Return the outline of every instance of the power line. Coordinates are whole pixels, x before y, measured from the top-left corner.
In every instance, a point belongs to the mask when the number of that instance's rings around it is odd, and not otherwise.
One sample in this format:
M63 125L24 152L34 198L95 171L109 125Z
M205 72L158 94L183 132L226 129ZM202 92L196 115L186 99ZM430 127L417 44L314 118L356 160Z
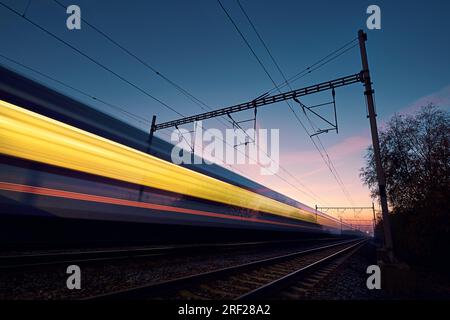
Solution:
M167 104L154 96L145 90L133 83L96 60L86 54L80 50L46 29L26 17L21 15L18 11L8 6L1 2L0 1L0 5L27 21L45 33L56 39L78 53L86 58L98 66L107 71L136 89L145 95L156 101L168 109L172 111L181 116L185 116L179 112L172 107Z
M296 190L316 201L320 200L318 201L324 202L308 188L303 184L299 181L297 180L299 184L303 186L304 188L308 190L308 192L305 191L299 188L295 185L286 179L275 172L271 171L271 170L266 168L267 172L268 171L281 180ZM244 176L251 180L245 173L235 167L232 166L224 162L220 163L223 164L229 167L233 170L235 170L239 172ZM248 160L252 160L253 162L257 163L256 159L253 158L249 156L244 152L243 152L238 149L236 149L239 153L245 156ZM230 144L222 139L219 139L225 143L229 146L231 146ZM163 131L161 131L164 135L169 136L169 134ZM296 179L290 172L286 171L289 174ZM278 164L281 169L285 170L285 169L281 167L282 166ZM276 161L272 159L272 161L274 161L275 162ZM190 145L189 143L186 144ZM266 187L269 189L271 188Z
M271 170L266 168L266 170L278 178L286 183L293 188L312 199L316 201L325 202L322 200L313 192L306 186L298 180L289 172L280 165L279 163L272 159L270 157L265 151L263 151L269 158L277 164L284 171L288 173L292 177L297 180L298 183L308 191L306 191L301 189L280 175L275 172ZM258 163L258 161L245 153L238 149L236 149L236 151L243 155L244 155L244 157L256 163ZM238 171L242 173L242 171L225 163L223 163L233 169ZM234 147L231 145L226 141L220 138L218 139L222 141L229 146ZM165 132L163 132L167 137L169 134ZM246 176L245 173L244 176Z
M321 141L318 136L317 139L319 140L325 155L322 152L317 144L311 136L308 130L299 117L293 108L289 105L290 109L293 113L295 117L309 137L313 144L315 148L319 153L319 154L327 167L338 184L349 202L353 204L353 201L347 191L335 167Z
M142 117L125 110L125 109L116 105L110 103L104 100L94 96L86 92L55 78L36 69L19 62L4 55L0 53L0 57L35 73L41 76L57 83L72 90L101 103L107 106L119 111L128 117L135 121L145 125L150 123L149 121ZM277 177L304 194L313 199L315 198L306 193L302 190L293 185L275 173L274 173ZM227 166L232 170L240 172L245 177L245 173L241 170L230 165L226 163L222 163ZM246 155L247 154L238 151L249 159L252 159ZM163 132L161 133L167 136L171 136L167 133Z
M125 115L138 122L142 124L149 124L150 122L144 118L129 112L120 107L116 106L92 95L65 83L57 79L46 74L31 67L25 65L4 55L0 54L0 57L4 58L4 59L9 61L35 73L41 76L57 83L92 99L108 106L121 112ZM222 163L227 166L231 169L240 172L240 174L245 175L242 171L228 164ZM167 132L161 132L167 136L170 136Z
M259 64L274 85L277 86L274 80L268 71L265 66L256 53L233 19L223 5L220 0L217 0L220 6L240 36ZM238 0L239 4L244 13L247 17L261 41L263 42L266 49L274 61L273 57L262 39L251 21L241 5ZM283 167L279 163L278 165L283 171L288 173L292 177L301 185L306 189L307 187L302 183ZM277 66L279 71L282 73L281 70L276 62L275 63ZM286 101L290 108L289 102ZM310 193L314 194L311 190Z
M97 27L92 24L84 19L82 21L100 34L106 38L112 43L118 47L131 56L143 65L152 71L174 87L181 92L192 101L198 105L201 109L205 110L204 107L205 107L211 110L213 109L211 107L171 80L136 55L113 39L108 35ZM53 1L65 9L65 6L58 0ZM305 185L301 183L295 178L304 188L308 188ZM218 119L216 120L226 126L223 122ZM278 164L282 169L282 170L287 172L287 170L282 167ZM270 77L270 74L265 70L267 75ZM264 67L261 61L259 61L262 67ZM219 1L219 2L224 10L223 5ZM241 35L245 41L245 37L241 34ZM251 50L251 46L247 43L247 44ZM256 58L258 59L256 53L254 53ZM288 172L289 175L294 176ZM239 30L236 25L234 26ZM314 194L311 190L310 193ZM232 20L230 16L228 17Z
M263 39L257 30L255 26L239 0L236 0L241 10L247 19L253 30L256 34L258 38L263 45L266 51L279 72L285 81L286 82L287 82L286 78L284 74L279 65L270 51L268 47Z
M141 59L119 44L110 37L96 27L89 23L84 20L83 21L95 30L104 36L127 53L132 56L147 67L160 76L168 82L191 98L195 100L209 109L212 110L212 108L188 92L160 73L155 69L146 63ZM308 188L303 184L289 172L278 164L282 170L286 172L305 188ZM274 174L278 177L288 183L299 191L305 193L304 191L291 184L286 180L280 176L275 173ZM58 0L53 0L61 6L63 6ZM262 67L265 68L261 61L259 61ZM259 60L255 52L253 52L256 58ZM270 74L265 70L267 75L270 77ZM225 10L219 0L219 2L223 9ZM247 43L247 44L252 51L251 46ZM243 154L249 159L251 159L247 155ZM241 34L241 35L245 41L245 37ZM235 26L239 32L239 30L236 25ZM200 106L204 111L204 109L200 104ZM310 193L314 194L311 190ZM234 24L230 16L229 17ZM316 194L315 197L319 197ZM272 81L274 83L273 78ZM273 159L270 160L274 161Z
M358 37L353 39L342 46L323 57L307 67L303 69L299 72L283 82L267 91L265 94L270 94L275 91L276 91L277 87L281 89L288 85L288 84L298 80L310 74L324 66L337 58L341 56L358 45L357 41ZM354 44L351 47L347 48L350 44Z
M142 124L148 124L151 122L144 118L127 111L122 108L112 104L83 91L72 86L59 80L40 71L36 69L21 63L4 55L0 54L0 57L35 73L41 76L57 83L81 94L92 99L121 112L125 115L138 122ZM225 163L223 163L231 168L229 169L236 170L242 174L244 173L240 170L229 165ZM167 133L163 132L161 133L167 136L171 136Z
M228 12L224 7L220 1L218 1L222 9L225 13L231 22L254 56L267 75L275 86L277 87L276 83L267 70L264 65L255 52ZM279 71L285 79L284 75L279 66L276 62L273 56L265 43L262 38L257 31L254 25L251 21L249 17L242 6L238 0L239 6L244 13L254 30L260 40L263 44L266 49L277 67ZM278 164L281 169L286 172L297 181L301 185L306 188L306 186L302 183L283 167L279 164ZM306 129L301 121L297 116L292 108L292 107L288 101L286 101L289 107L303 127L306 131ZM277 88L280 93L282 92Z
M285 75L263 39L252 21L239 0L236 0L241 10L247 19L252 28L256 34L258 38L263 45L267 52L280 74L283 78L285 84L289 86L290 90L292 90L289 80L287 80ZM353 202L340 177L333 163L321 141L319 137L317 137L322 149L325 153L329 163L334 170L336 174L337 181L342 187L344 193L350 202ZM355 45L337 55L322 63L317 67L310 71L309 73L319 68L329 62L338 57L350 49L357 45L356 43ZM337 50L333 52L339 52L343 48L347 47L349 43L350 44L357 40L355 39ZM305 114L311 126L314 130L313 124L310 118ZM295 113L289 104L291 111ZM278 86L278 91L281 88Z
M28 0L28 2L26 6L22 15L23 16L25 16L30 6L32 0Z
M237 168L232 166L233 165L228 164L225 162L221 162L220 165L223 165L229 167L231 171L235 171L239 172L242 176L247 178L247 179L251 180L243 171ZM168 133L164 131L161 131L159 132L167 137L171 137L172 136Z
M54 34L42 27L25 16L23 16L16 10L0 2L0 5L17 15L21 17L45 33L56 39L89 60L99 66L103 69L111 73L123 81L127 83L135 88L147 96L153 99L159 103L175 113L183 117L184 115L179 112L164 102L160 100L141 88L110 69L101 63L94 59L89 56L80 50ZM294 186L286 180L280 176L278 174L274 173L277 177L283 180L288 183L299 191L308 195L304 191ZM247 158L249 157L244 154Z
M1 57L21 67L31 71L41 76L57 83L63 86L81 94L89 98L99 102L107 106L120 112L131 119L144 125L148 125L150 122L144 118L134 114L124 109L113 104L107 102L93 95L81 90L74 87L55 78L40 71L34 68L28 66L15 60L8 57L0 53L0 57Z
M151 122L144 118L127 111L122 108L105 101L81 90L74 87L55 78L36 69L19 62L4 55L0 54L0 58L1 57L21 67L31 71L41 76L57 83L72 90L92 99L108 106L121 112L125 115L138 122L142 124L147 124L147 125ZM240 170L229 165L225 163L224 164L230 167L230 169L238 171L242 174L244 173ZM167 136L171 136L167 133L163 132L161 133Z
M192 101L201 106L206 106L204 107L210 108L208 105L193 95L188 91L170 79L155 68L151 65L122 45L115 40L113 38L85 19L81 18L82 22L87 25L107 39L113 44L119 48L127 54L132 57L144 66L153 72L186 96ZM52 0L56 3L63 8L67 8L64 4L57 0Z
M192 102L206 112L206 109L213 110L213 108L181 86L156 69L156 68L148 63L112 38L112 37L90 22L83 18L81 18L82 22L90 27L112 43L114 45L120 49L128 55L133 58L146 68L150 70L180 92ZM57 4L63 8L67 8L64 4L57 0L52 0ZM227 125L225 122L219 119L215 119L220 123L226 127Z
M310 138L314 145L315 145L316 149L319 149L314 140L314 137L316 138L322 150L325 154L325 156L323 156L320 150L318 150L323 160L335 178L336 182L340 185L343 192L347 199L352 204L353 204L353 200L351 196L345 186L336 168L320 138L317 134L313 137L310 134ZM315 130L314 124L306 112L304 113L312 129ZM291 88L290 84L288 88Z
M346 197L351 203L353 202L340 177L326 150L321 142L320 143L325 153L327 158L325 158L315 142L311 137L307 129L292 107L288 101L286 101L289 108L293 113L295 117L310 138L319 153ZM263 45L273 62L285 81L285 83L291 88L289 82L286 78L283 72L276 61L265 42L256 28L254 24L245 10L239 0L236 0L241 10L244 14L252 28ZM278 86L268 72L264 65L251 47L249 43L246 39L233 20L230 15L220 2L220 0L218 1L222 9L226 14L229 19L249 48L274 85L277 90L281 93L280 87ZM352 40L352 42L356 40Z
M122 108L107 102L90 94L83 91L65 83L57 79L46 74L31 67L25 65L15 60L1 54L0 53L0 57L5 59L26 69L36 73L43 77L55 82L70 89L75 91L96 101L98 101L108 106L121 112L125 115L138 122L142 124L150 124L150 121L144 118L127 111ZM223 163L231 168L229 169L236 170L242 174L244 173L240 170L229 165L225 163ZM170 136L167 132L161 132L167 136Z
M237 25L228 12L222 4L220 0L217 0L220 6L230 21L249 49L258 62L259 64L266 74L276 86L275 82L268 71L251 46Z
M341 52L331 57L315 67L311 69L309 69L307 73L295 76L288 79L288 82L292 84L294 82L319 69L324 66L333 61L339 57L343 55L352 49L358 46L358 43L356 43L351 46L347 48Z

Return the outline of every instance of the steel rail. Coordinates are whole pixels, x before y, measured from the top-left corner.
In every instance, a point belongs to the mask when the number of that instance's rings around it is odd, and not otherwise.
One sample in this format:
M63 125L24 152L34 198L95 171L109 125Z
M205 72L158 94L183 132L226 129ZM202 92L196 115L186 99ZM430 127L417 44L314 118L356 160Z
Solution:
M301 276L326 263L332 261L343 254L367 241L368 240L362 240L343 249L333 253L325 257L284 276L256 289L238 297L236 300L244 300L261 299L267 297L275 292L279 291L289 286L299 280Z
M316 247L274 257L259 260L234 266L218 269L197 274L182 277L156 283L153 283L129 289L125 289L89 297L82 300L93 300L138 299L142 299L156 294L160 295L168 292L177 291L186 286L193 285L205 280L213 280L226 275L232 274L275 263L279 263L287 260L305 255L318 252L338 246L361 241L360 239L353 239L322 246Z
M219 249L233 249L237 247L244 247L249 248L253 247L266 246L296 243L303 243L311 241L332 241L337 239L331 238L318 238L316 239L288 240L270 241L236 242L177 245L171 245L148 247L112 249L75 251L65 252L50 252L34 254L26 254L4 255L0 256L0 270L34 267L64 264L78 262L110 261L134 258L142 258L165 255L184 253L196 253L213 252Z

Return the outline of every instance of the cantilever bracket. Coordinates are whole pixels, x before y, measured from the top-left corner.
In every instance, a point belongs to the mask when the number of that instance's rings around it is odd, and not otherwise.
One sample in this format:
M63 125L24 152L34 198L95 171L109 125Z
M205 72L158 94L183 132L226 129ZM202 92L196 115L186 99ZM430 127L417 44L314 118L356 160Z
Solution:
M312 137L323 133L327 133L334 130L338 133L338 127L336 107L335 96L335 90L333 86L332 88L332 101L311 106L307 106L305 105L299 100L294 96L293 99L296 102L300 105L305 115L307 115L307 111L311 112L311 113L320 119L324 122L330 127L323 129L319 128L315 133L310 135L310 137ZM326 105L333 105L334 115L334 123L324 117L317 112L312 109L324 106L328 106Z
M257 107L255 102L254 105L254 116L253 118L239 121L236 121L228 112L227 115L231 120L232 125L234 130L238 129L245 133L251 140L252 141L245 141L244 143L236 144L234 146L235 150L237 146L245 145L245 146L251 143L256 143L256 127L257 111ZM254 136L250 137L246 131L242 128L240 124L243 123L252 122L253 120Z

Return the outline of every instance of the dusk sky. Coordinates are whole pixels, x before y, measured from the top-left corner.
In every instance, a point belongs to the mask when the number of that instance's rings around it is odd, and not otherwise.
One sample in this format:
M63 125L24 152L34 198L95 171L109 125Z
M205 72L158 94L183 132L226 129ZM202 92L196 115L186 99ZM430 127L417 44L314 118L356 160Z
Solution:
M292 76L356 37L358 29L364 29L368 34L367 46L375 93L379 127L396 112L409 113L430 102L448 110L450 104L450 56L449 25L450 1L270 1L240 0L243 6L287 77ZM82 17L91 23L167 77L213 108L223 107L251 100L274 86L232 25L216 0L168 1L78 1L58 0L66 5L75 4L80 5ZM10 58L149 120L156 113L159 122L175 119L179 116L37 28L21 17L0 6L0 36L2 40L0 55ZM304 131L284 102L259 108L257 118L259 128L280 128L280 164L322 199L324 204L307 197L276 176L261 176L257 167L241 167L248 177L308 205L352 205L345 196ZM204 112L166 82L115 46L83 22L81 30L71 31L66 29L66 11L52 0L31 0L26 17L64 40L185 115ZM364 152L371 142L362 83L336 89L336 100L338 111L339 134L331 132L320 137L355 205L368 206L372 202L367 187L362 185L358 171L364 164ZM294 89L356 73L362 70L357 46L317 71L291 84ZM251 28L235 0L221 0L277 83L283 80ZM131 119L112 109L0 57L0 63L40 81L64 93L147 131L148 127ZM366 30L366 7L376 3L381 9L381 30ZM331 100L330 92L303 97L302 102L309 106ZM29 0L0 0L22 14ZM203 126L224 128L218 121L208 120ZM236 119L252 118L253 112L235 115ZM281 170L280 175L302 189L300 185ZM309 124L297 105L293 104L304 123ZM315 124L322 124L317 118L312 117ZM157 136L167 139L163 132Z

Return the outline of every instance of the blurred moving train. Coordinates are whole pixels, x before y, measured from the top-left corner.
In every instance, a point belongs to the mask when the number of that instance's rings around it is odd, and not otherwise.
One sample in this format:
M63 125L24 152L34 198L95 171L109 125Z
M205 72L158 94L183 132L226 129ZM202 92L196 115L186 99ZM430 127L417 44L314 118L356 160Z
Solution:
M314 234L340 234L349 227L337 220L217 165L196 164L179 166L170 162L171 144L157 137L153 138L151 152L147 152L148 133L64 95L11 70L0 66L0 241L4 245L84 243L150 241L155 242L220 240L297 237Z

